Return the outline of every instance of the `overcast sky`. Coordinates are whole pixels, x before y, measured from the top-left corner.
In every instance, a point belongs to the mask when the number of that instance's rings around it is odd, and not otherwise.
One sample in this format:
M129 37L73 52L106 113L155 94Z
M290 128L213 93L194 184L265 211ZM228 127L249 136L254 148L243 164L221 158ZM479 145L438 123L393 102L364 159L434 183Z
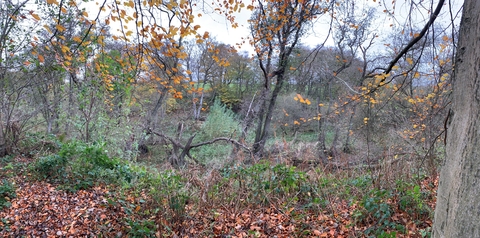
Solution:
M354 3L359 7L375 7L377 10L376 20L372 30L381 36L378 41L382 41L382 35L388 35L387 37L383 37L383 39L391 37L391 34L403 27L406 21L406 17L412 9L415 13L409 21L419 29L423 27L430 16L430 10L435 8L439 0L433 0L433 6L431 0L423 0L412 7L411 0L396 0L394 5L392 5L392 0L358 0ZM195 24L201 25L200 31L209 31L212 36L215 36L218 41L234 45L241 42L243 37L249 37L248 20L250 17L251 11L244 9L238 14L236 14L236 19L240 26L235 29L231 28L228 22L221 16L212 12L208 15L208 8L203 9L207 11ZM301 43L313 47L324 42L330 27L328 23L329 17L320 18L310 30L308 35L302 39ZM461 8L464 0L447 0L442 10L442 14L436 21L447 24L450 18L449 5L452 5L452 15L457 15ZM243 46L243 50L251 51L252 47L247 44ZM385 8L390 12L395 11L393 16L384 12ZM327 45L333 45L333 41L331 38L327 40ZM459 24L459 16L456 23ZM383 41L378 43L383 45Z
M355 0L355 3L358 8L374 7L377 11L376 20L372 30L380 36L375 42L380 46L394 34L398 34L399 29L403 28L405 24L405 18L411 10L415 12L410 22L418 28L422 28L430 15L430 10L436 6L438 0L433 0L433 7L432 0L416 0L419 4L414 5L413 10L411 5L412 0ZM252 48L248 43L247 37L249 37L248 20L252 12L246 9L242 9L240 13L236 13L236 21L240 26L237 28L232 28L224 16L214 12L212 7L205 3L200 6L197 13L202 13L202 17L196 17L194 25L201 25L200 32L208 31L217 41L229 44L233 46L245 40L245 44L238 50L253 52ZM315 25L309 29L308 35L301 40L302 44L313 47L322 43L326 40L329 28L330 16L326 16L316 21ZM463 4L463 0L446 0L446 4L442 10L442 15L437 21L448 22L450 18L449 5L453 6L452 15L456 15ZM99 5L92 2L88 4L88 8L91 12L91 17L96 15ZM326 42L327 45L333 45L333 41L330 37ZM390 12L394 11L394 17L383 11L386 9ZM115 30L115 25L111 27ZM395 1L395 5L391 4Z

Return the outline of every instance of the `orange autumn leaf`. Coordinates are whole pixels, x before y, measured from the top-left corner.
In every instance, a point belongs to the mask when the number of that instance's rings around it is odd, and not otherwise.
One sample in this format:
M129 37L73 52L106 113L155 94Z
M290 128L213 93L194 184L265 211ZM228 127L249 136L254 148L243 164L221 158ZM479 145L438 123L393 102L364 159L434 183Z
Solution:
M77 36L75 36L71 39L74 39L72 40L78 43L79 43L83 40L79 37Z
M31 16L37 21L41 20L40 19L39 15L34 13L31 13Z
M56 28L57 30L61 32L65 31L67 29L61 25L58 25L57 23Z

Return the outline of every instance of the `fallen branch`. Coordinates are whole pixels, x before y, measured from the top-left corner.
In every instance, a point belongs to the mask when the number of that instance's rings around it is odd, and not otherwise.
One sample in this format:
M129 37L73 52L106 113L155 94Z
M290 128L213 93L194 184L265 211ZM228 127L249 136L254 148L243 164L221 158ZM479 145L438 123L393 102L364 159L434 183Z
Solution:
M215 138L209 141L202 142L195 144L191 144L196 134L193 135L188 139L186 144L182 144L179 137L176 139L160 132L155 131L151 131L152 134L162 137L170 142L173 146L172 156L169 160L171 164L175 167L180 167L184 165L185 160L185 156L187 156L198 164L200 163L190 154L190 149L200 147L202 146L212 144L216 142L223 141L229 142L243 148L243 149L247 151L251 154L251 149L245 145L231 138L225 137L221 137ZM179 153L179 149L181 149L181 153Z
M251 153L251 149L245 145L231 138L223 137L219 137L212 140L204 142L202 142L192 145L191 148L199 147L205 145L212 144L219 141L226 141L241 147L250 153Z

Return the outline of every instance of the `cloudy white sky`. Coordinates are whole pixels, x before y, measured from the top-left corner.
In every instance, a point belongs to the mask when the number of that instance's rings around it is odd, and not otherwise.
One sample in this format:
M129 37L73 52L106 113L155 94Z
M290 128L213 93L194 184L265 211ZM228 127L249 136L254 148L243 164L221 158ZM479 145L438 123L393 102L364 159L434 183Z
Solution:
M408 22L418 28L422 28L430 16L430 12L436 7L438 0L428 0L414 1L418 3L412 5L412 0L356 0L355 4L361 8L373 7L377 9L377 13L375 22L371 30L381 36L379 38L381 42L382 35L390 35L387 38L406 25L407 16L410 11L414 12ZM225 18L217 14L212 11L208 14L208 8L204 8L207 12L201 18L197 19L196 23L202 26L200 30L207 31L219 41L233 45L242 42L242 37L249 37L248 22L251 12L245 9L240 13L236 15L236 19L240 27L233 29L225 19ZM329 27L328 21L331 19L327 16L319 19L309 31L309 35L302 39L303 44L313 47L324 42L327 36ZM452 6L451 12L453 16L458 15L464 0L446 0L442 10L441 16L436 20L444 24L448 24L450 17L450 11L449 6ZM250 52L251 48L248 43L241 48ZM331 38L327 40L327 45L333 45L333 41ZM390 12L394 12L393 16L383 11L386 9ZM459 14L456 23L458 24L460 19Z
M405 23L406 17L410 11L415 12L409 20L410 23L418 28L422 28L430 16L430 11L435 8L438 0L415 0L416 4L411 5L413 0L355 0L356 7L363 8L373 7L377 9L377 13L375 23L371 30L380 36L376 44L383 45L384 41L393 34L398 34L399 29L405 28ZM245 40L245 44L238 50L253 52L251 47L245 38L249 36L248 23L251 13L248 9L242 9L241 12L236 14L236 21L240 26L233 29L225 17L214 12L212 7L205 1L199 8L197 13L202 13L202 17L196 17L194 25L201 25L200 32L207 31L218 41L232 45L235 45ZM301 40L302 44L313 47L322 43L325 41L328 33L330 16L325 16L324 18L320 18L310 30L308 35ZM449 21L450 17L449 6L452 6L452 15L456 15L460 10L463 0L446 0L442 13L438 20L445 23ZM96 14L99 5L95 5L92 1L87 7L91 12L92 17ZM327 45L333 45L333 41L331 38L326 41ZM393 16L388 13L395 11ZM383 11L387 8L387 14ZM457 22L459 22L459 16Z

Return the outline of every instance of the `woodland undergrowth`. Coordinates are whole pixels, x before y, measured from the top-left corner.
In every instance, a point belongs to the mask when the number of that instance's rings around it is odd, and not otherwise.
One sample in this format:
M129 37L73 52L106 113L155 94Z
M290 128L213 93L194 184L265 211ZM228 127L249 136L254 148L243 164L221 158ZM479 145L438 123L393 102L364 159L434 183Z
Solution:
M418 170L409 162L401 162L369 168L327 168L319 165L293 166L286 157L280 163L276 160L266 159L250 164L242 163L243 158L232 157L219 168L191 164L184 168L176 170L164 164L157 168L109 156L103 144L72 141L63 143L56 140L52 145L52 151L36 159L19 156L3 157L0 162L0 203L1 211L0 234L4 236L31 235L51 235L56 236L100 234L105 236L160 237L186 236L193 237L269 237L273 236L318 237L429 237L437 182L437 178L422 170ZM75 205L66 202L74 198L87 200L76 204L86 204L84 209L92 212L83 214L79 208L67 208ZM47 216L51 204L68 207L59 210L60 214ZM28 193L51 194L43 198ZM59 199L65 201L62 205L54 203ZM38 209L33 214L29 206ZM66 218L70 224L61 223ZM62 224L51 228L55 223ZM98 224L93 226L87 222Z

